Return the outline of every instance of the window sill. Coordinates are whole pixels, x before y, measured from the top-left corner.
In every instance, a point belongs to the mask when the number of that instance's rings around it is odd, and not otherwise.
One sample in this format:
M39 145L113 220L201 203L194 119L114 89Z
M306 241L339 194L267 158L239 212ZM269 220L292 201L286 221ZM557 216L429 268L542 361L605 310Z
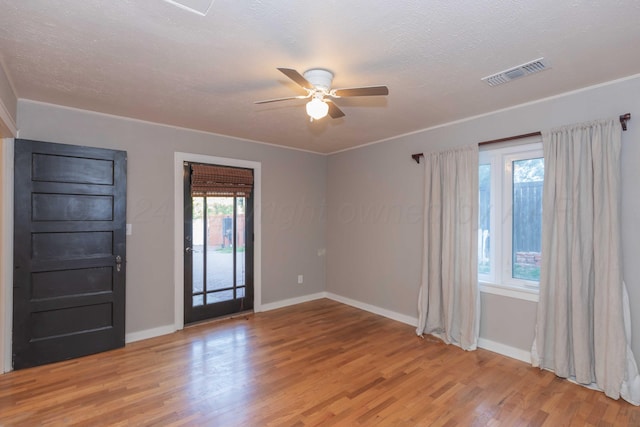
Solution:
M480 292L490 294L503 296L534 302L539 302L539 295L538 290L508 286L507 286L484 282L479 282Z

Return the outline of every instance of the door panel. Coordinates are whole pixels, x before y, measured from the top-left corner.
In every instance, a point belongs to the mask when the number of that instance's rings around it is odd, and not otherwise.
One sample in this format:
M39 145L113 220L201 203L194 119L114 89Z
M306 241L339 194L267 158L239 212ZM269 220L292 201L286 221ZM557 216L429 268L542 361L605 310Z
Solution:
M74 306L66 308L57 307L51 310L35 311L32 315L32 341L41 340L73 333L79 333L88 330L95 330L103 328L108 328L113 324L112 313L112 307L111 303L107 302L102 304L96 304L80 306Z
M113 165L113 161L88 158L82 158L65 156L34 153L32 157L33 181L68 183L93 184L113 185L114 174Z
M18 369L81 356L124 346L125 280L126 152L16 139L15 144L14 264L14 294L13 365Z
M32 297L34 300L69 296L85 293L112 292L113 288L112 271L112 267L102 267L98 268L87 268L71 270L57 271L36 272L31 275L32 280L31 285Z
M49 194L32 194L33 221L40 221L111 221L113 218L113 200L111 196L93 196L71 195Z
M32 258L43 261L50 260L54 260L61 261L67 259L87 258L98 257L107 257L111 255L113 250L113 233L106 231L96 231L92 232L75 232L71 233L63 232L46 232L33 233L31 238Z

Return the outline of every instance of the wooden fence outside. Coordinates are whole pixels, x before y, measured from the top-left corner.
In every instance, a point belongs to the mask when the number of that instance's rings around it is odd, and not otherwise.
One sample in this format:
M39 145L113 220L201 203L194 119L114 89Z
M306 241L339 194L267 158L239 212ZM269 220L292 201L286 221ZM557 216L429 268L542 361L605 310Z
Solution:
M532 182L515 183L513 187L513 208L511 214L513 223L512 240L512 249L516 256L515 263L539 266L541 249L542 221L542 203L543 181ZM490 243L490 191L481 189L479 196L480 207L479 220L479 256L481 265L484 259L488 262Z

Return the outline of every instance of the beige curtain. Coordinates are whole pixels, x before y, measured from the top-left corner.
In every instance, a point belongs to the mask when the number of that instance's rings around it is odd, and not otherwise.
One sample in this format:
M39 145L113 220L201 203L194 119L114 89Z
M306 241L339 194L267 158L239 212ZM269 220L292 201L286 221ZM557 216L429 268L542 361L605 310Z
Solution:
M573 126L569 126L543 133L545 169L543 203L542 261L536 331L532 352L533 365L552 370L560 377L573 378L579 383L594 385L603 390L607 396L616 399L620 396L637 405L640 401L640 382L635 361L629 345L628 299L622 276L620 209L620 164L621 130L618 118Z
M474 350L477 346L479 327L479 297L477 273L478 180L478 145L460 149L424 155L425 178L424 215L424 240L422 277L418 301L419 320L416 332L419 336L424 333L433 334L447 343L453 343L466 350Z

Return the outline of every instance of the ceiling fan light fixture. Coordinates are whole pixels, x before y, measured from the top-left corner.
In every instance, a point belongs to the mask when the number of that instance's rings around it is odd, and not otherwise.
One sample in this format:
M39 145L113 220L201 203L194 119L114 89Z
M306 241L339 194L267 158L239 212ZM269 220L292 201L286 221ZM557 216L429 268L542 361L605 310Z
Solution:
M316 68L305 71L303 75L294 69L281 67L277 69L306 92L306 96L294 96L256 101L255 104L263 104L294 99L310 99L306 106L306 111L312 121L321 119L327 115L334 119L338 119L345 116L344 112L329 98L337 98L361 96L385 96L389 94L388 86L378 86L356 87L336 89L331 89L331 85L333 77L333 73L326 69Z
M306 111L309 116L314 120L318 120L324 117L328 114L329 107L327 103L322 100L318 98L314 97L313 99L306 104Z

